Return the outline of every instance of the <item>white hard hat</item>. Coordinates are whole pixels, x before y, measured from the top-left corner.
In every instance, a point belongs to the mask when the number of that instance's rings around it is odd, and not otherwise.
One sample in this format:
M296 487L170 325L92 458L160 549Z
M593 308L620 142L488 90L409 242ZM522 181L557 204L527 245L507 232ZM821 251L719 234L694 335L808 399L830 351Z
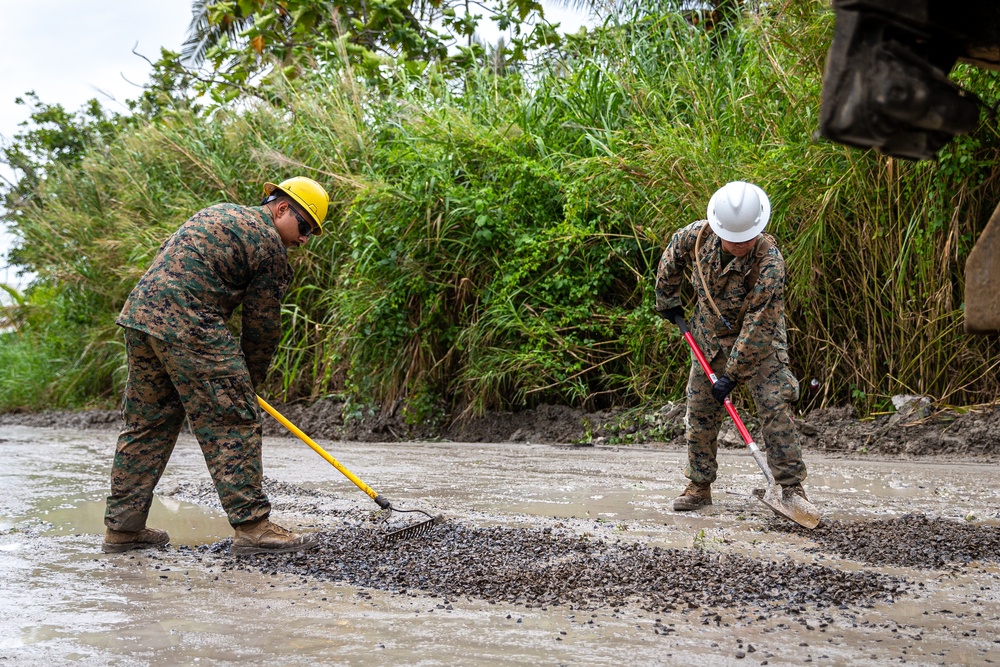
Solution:
M726 184L711 197L707 211L707 216L712 229L720 238L732 242L741 242L753 239L763 231L769 221L770 213L769 199L762 189L755 185L740 181L734 181Z

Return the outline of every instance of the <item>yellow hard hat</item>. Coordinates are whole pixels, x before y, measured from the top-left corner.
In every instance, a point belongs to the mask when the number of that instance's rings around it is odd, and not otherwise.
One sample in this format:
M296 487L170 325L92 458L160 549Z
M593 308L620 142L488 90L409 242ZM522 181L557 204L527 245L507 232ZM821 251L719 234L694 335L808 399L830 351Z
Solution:
M325 189L312 179L305 177L293 177L276 185L269 182L264 184L264 190L265 196L271 196L275 189L288 195L302 207L312 218L316 226L313 235L317 236L322 234L322 223L328 213L329 197Z

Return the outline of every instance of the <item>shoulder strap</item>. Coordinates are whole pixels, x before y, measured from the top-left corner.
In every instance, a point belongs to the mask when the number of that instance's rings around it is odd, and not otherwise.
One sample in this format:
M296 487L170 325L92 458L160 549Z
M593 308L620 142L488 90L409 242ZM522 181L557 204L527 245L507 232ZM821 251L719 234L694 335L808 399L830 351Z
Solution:
M759 276L761 260L767 255L771 247L775 246L775 240L768 234L762 234L754 248L754 261L747 273L745 275L745 285L748 295L755 287Z
M700 262L700 248L704 233L711 226L707 222L699 231L696 240L694 251L694 260L697 271L702 287L709 302L717 316L726 327L731 331L734 329L721 313L712 297L703 273Z
M747 295L745 299L737 320L737 324L741 327L747 310L749 306L749 298L755 287L759 277L761 260L767 255L770 249L776 245L774 239L768 234L761 234L753 250L754 260L750 268L744 277L744 283Z

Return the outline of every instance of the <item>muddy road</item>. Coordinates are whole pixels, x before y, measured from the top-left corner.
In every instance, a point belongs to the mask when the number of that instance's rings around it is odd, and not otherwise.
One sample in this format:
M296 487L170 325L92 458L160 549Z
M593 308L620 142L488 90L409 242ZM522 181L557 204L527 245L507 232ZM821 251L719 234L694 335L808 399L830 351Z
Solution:
M382 546L372 501L298 440L266 436L263 461L276 521L322 534L322 547L311 554L233 558L227 553L231 536L196 441L183 435L160 483L149 524L170 531L170 547L115 555L101 555L102 516L116 432L0 425L0 664L155 665L195 664L576 665L658 664L673 665L982 665L1000 662L1000 472L995 460L830 458L807 450L808 492L825 516L823 525L812 533L779 520L749 496L762 477L743 451L723 451L714 507L705 512L678 514L669 507L684 483L680 449L432 442L375 444L320 441L335 457L398 506L445 514L446 521L423 537ZM411 520L397 514L394 527Z

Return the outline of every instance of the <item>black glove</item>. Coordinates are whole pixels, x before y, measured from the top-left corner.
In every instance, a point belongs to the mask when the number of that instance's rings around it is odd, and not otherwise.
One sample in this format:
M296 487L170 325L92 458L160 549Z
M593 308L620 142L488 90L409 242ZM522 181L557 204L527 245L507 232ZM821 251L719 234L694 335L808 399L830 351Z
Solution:
M656 311L662 318L673 324L678 316L679 317L683 318L684 314L684 309L678 306L662 310Z
M738 383L727 376L723 375L712 385L712 395L720 404L724 404L726 399L735 388Z

